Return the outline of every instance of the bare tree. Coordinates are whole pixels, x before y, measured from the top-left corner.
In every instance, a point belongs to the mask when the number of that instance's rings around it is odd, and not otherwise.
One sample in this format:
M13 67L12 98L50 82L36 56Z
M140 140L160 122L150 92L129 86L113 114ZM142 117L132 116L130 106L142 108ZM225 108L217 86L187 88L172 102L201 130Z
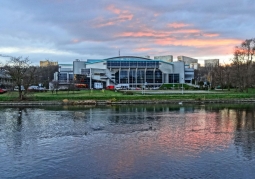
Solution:
M42 85L48 88L50 86L48 86L50 81L52 81L54 77L53 76L56 71L58 71L58 66L56 65L50 65L48 66L42 67L38 67L38 69L37 73L35 77L34 83L38 85L39 83L44 84Z
M232 64L235 68L236 71L235 76L238 83L238 87L240 91L246 90L247 93L248 91L248 86L249 88L252 84L251 83L253 78L252 77L252 72L253 74L252 67L253 61L255 54L255 39L247 39L239 46L236 47L234 53L234 57L232 61L233 62Z
M6 74L10 76L12 79L15 86L18 86L19 98L21 100L23 100L23 98L26 93L27 88L30 83L33 79L36 72L36 68L31 66L30 67L31 63L28 58L21 59L23 58L21 57L11 57L9 61L7 62L5 66ZM22 87L24 87L24 93L22 88Z
M55 89L56 95L59 88L59 81L52 81L51 84L50 88L52 92L52 95Z

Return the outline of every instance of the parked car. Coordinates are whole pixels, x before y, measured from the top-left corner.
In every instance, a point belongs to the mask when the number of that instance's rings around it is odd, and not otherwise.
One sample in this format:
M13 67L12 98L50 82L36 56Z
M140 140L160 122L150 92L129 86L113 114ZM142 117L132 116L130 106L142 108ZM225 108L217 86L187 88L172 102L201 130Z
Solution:
M39 86L30 86L29 85L28 90L33 91L34 90L38 90Z
M18 85L17 87L16 85L14 88L14 91L18 91L19 89ZM21 91L24 91L25 90L23 85L22 87L21 85Z
M6 92L5 90L4 92L4 90L0 88L0 94L2 94Z
M153 90L159 90L159 87L152 87L154 88L150 88Z
M46 88L41 86L29 86L28 89L30 91L42 91L40 92L45 91L46 91Z
M38 87L38 89L36 90L41 91L46 91L46 88L44 87L40 87L42 86Z

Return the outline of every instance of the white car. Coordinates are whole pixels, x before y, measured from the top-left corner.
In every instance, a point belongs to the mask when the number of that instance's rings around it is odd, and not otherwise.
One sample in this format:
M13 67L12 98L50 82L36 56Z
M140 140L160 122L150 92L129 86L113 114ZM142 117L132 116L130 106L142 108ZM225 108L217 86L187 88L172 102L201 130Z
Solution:
M18 91L19 89L18 85L17 87L16 85L14 88L14 91ZM22 87L21 85L21 91L24 91L25 90L23 85Z
M39 86L30 86L29 85L28 90L38 90Z
M37 91L38 90L41 91L45 91L47 89L44 87L38 87Z

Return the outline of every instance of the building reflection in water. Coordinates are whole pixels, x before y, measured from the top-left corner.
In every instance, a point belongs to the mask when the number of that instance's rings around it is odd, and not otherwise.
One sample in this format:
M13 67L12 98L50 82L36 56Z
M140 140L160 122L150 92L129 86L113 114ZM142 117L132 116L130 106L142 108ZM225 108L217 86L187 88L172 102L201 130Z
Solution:
M105 170L113 171L117 174L139 167L144 166L146 169L146 163L153 163L155 169L160 166L160 162L165 162L174 163L171 167L177 167L177 161L183 161L188 159L192 159L196 160L202 156L207 157L212 156L216 153L229 150L233 148L238 156L246 160L250 160L254 159L255 153L255 123L254 106L246 107L231 106L229 107L217 105L190 106L168 105L163 105L145 106L140 105L136 106L87 107L70 107L63 109L34 108L32 109L9 108L4 110L0 119L0 142L4 141L10 152L17 156L25 156L27 148L39 150L45 146L37 146L43 140L48 141L43 144L53 143L56 147L55 151L59 151L63 147L63 151L58 154L62 157L66 157L69 159L74 156L78 156L79 165L89 162L93 165L100 165L105 166ZM71 143L64 146L58 146L58 142L66 140Z
M243 110L223 108L209 108L205 106L195 107L172 107L153 107L149 108L135 107L126 108L120 107L115 108L113 115L107 119L116 124L109 132L124 134L131 133L131 137L125 137L122 142L123 150L119 150L113 153L111 157L114 157L113 167L121 171L125 170L125 169L137 164L137 162L149 160L148 156L153 157L154 151L158 151L157 155L168 156L177 160L183 160L184 158L195 157L200 157L201 153L206 152L218 152L226 150L233 144L233 139L238 152L249 160L255 157L254 118L254 110ZM101 150L95 151L94 155L98 156L102 155ZM134 141L134 136L138 139ZM150 124L152 124L152 128L150 128Z

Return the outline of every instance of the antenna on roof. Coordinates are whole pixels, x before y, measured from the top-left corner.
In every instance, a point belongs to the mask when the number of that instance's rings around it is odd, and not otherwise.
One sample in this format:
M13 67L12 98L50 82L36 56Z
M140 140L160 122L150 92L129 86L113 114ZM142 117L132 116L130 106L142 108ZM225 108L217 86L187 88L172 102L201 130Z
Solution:
M120 56L120 48L119 50L119 58Z

